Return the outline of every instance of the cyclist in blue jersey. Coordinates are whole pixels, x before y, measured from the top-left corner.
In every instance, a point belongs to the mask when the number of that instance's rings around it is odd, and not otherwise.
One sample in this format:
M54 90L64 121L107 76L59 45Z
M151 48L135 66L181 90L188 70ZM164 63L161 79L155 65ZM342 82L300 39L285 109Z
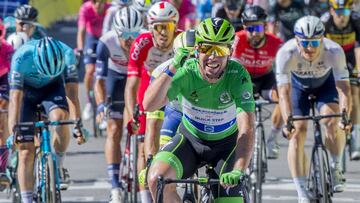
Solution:
M10 89L9 116L8 123L10 134L15 135L14 127L18 122L36 121L36 116L37 104L42 104L51 121L65 120L69 118L74 119L80 118L80 108L78 96L78 78L76 66L76 59L72 49L60 41L46 37L40 40L33 40L28 42L19 48L12 58L9 81ZM33 171L35 150L34 139L34 128L20 129L21 136L16 137L19 153L18 170L18 179L20 187L22 201L25 203L32 203L34 180L34 175ZM60 180L60 185L61 189L67 189L69 177L67 170L63 168L64 155L69 143L70 137L68 127L64 126L54 127L53 137L53 141L59 168ZM74 128L73 133L77 135L82 135L83 129ZM85 141L83 136L78 137L78 145Z
M16 9L15 14L14 12L14 17L10 16L4 19L4 23L6 28L6 33L7 33L6 37L15 32L25 32L28 36L29 38L36 39L40 39L46 36L45 28L43 27L38 23L37 24L38 11L37 9L29 5L22 5Z

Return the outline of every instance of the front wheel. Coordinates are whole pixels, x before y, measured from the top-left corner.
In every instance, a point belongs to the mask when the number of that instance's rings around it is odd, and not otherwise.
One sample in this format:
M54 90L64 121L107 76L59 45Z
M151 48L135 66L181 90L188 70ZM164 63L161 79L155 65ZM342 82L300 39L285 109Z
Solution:
M325 154L326 152L320 147L318 147L314 152L313 154L311 166L310 171L310 176L309 180L311 181L309 185L314 197L316 197L317 203L331 203L331 186L329 174L330 174L329 169L327 158Z
M254 203L261 203L262 201L262 185L264 178L265 174L265 170L263 168L264 146L265 148L263 141L263 130L260 126L256 128L255 137L256 137L254 153L252 162L251 176L250 174L251 184L251 202Z
M51 203L59 203L60 201L60 191L57 191L56 184L56 178L55 173L56 175L55 167L55 163L53 159L52 154L48 154L43 157L43 173L44 171L43 182L44 184L42 188L42 198L42 202Z

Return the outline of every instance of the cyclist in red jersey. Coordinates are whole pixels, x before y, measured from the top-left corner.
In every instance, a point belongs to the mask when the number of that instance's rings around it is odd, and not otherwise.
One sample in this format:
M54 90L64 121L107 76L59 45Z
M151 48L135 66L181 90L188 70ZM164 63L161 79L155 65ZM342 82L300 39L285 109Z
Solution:
M251 76L254 86L254 94L260 94L264 99L272 101L277 101L276 82L273 68L273 64L277 52L283 42L281 39L270 33L265 31L267 14L266 14L264 9L259 6L249 6L242 14L242 19L245 29L236 33L233 53L232 58L238 61L247 69ZM279 106L276 105L272 115L272 127L270 135L268 138L267 143L268 150L267 152L268 158L274 159L278 158L279 150L278 137L281 131L282 121Z
M128 115L132 116L135 103L140 104L140 111L143 113L144 109L142 104L145 92L149 84L151 72L159 65L165 61L173 57L172 43L175 37L179 32L177 32L177 24L179 20L179 13L173 5L167 2L161 1L153 5L148 12L147 20L149 31L141 34L137 37L131 47L128 68L128 76L125 91L125 104ZM162 112L152 112L146 114L142 113L140 117L140 125L136 134L140 135L144 135L146 130L145 143L139 145L138 172L145 168L144 163L144 156L157 153L159 142L159 135L164 113ZM140 189L140 193L142 202L151 202L151 196L148 190L144 191L144 185ZM130 126L133 120L134 119L130 119Z
M93 88L93 79L95 70L96 58L96 49L98 41L101 36L102 32L103 21L105 17L107 11L111 4L103 0L92 0L84 3L81 7L79 13L78 25L77 42L77 54L80 55L84 54L85 73L84 80L86 95L87 102L84 108L82 116L83 120L87 120L91 118L92 113L93 109L90 103L90 92Z

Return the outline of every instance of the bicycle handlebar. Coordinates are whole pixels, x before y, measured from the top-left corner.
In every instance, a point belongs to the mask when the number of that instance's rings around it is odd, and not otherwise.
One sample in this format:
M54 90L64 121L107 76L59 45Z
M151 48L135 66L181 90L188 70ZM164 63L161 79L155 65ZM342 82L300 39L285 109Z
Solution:
M285 126L290 133L294 127L293 122L295 121L308 120L319 121L323 119L328 118L341 117L341 123L345 125L349 125L351 122L347 114L346 109L343 109L342 113L340 114L336 114L318 115L313 115L297 117L293 117L293 116L291 113L289 116L287 122Z
M161 176L159 176L158 179L162 184L181 183L195 184L202 185L210 185L219 184L220 182L220 180L218 179L209 179L205 177L201 177L194 179L181 179L177 180L171 179L169 178L165 179Z
M46 121L28 122L22 122L15 125L15 128L24 127L40 127L51 126L68 125L74 124L78 127L82 127L81 119L76 119L78 120L69 120L51 121Z

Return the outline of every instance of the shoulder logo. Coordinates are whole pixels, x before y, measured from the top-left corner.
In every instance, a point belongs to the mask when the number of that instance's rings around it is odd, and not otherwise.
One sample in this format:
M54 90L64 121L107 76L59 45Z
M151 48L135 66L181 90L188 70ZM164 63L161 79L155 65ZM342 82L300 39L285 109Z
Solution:
M246 91L242 94L242 98L245 100L249 100L251 98L252 94L250 92Z
M226 104L230 102L231 102L231 97L229 93L227 92L223 92L220 96L220 98L219 99L222 104Z

